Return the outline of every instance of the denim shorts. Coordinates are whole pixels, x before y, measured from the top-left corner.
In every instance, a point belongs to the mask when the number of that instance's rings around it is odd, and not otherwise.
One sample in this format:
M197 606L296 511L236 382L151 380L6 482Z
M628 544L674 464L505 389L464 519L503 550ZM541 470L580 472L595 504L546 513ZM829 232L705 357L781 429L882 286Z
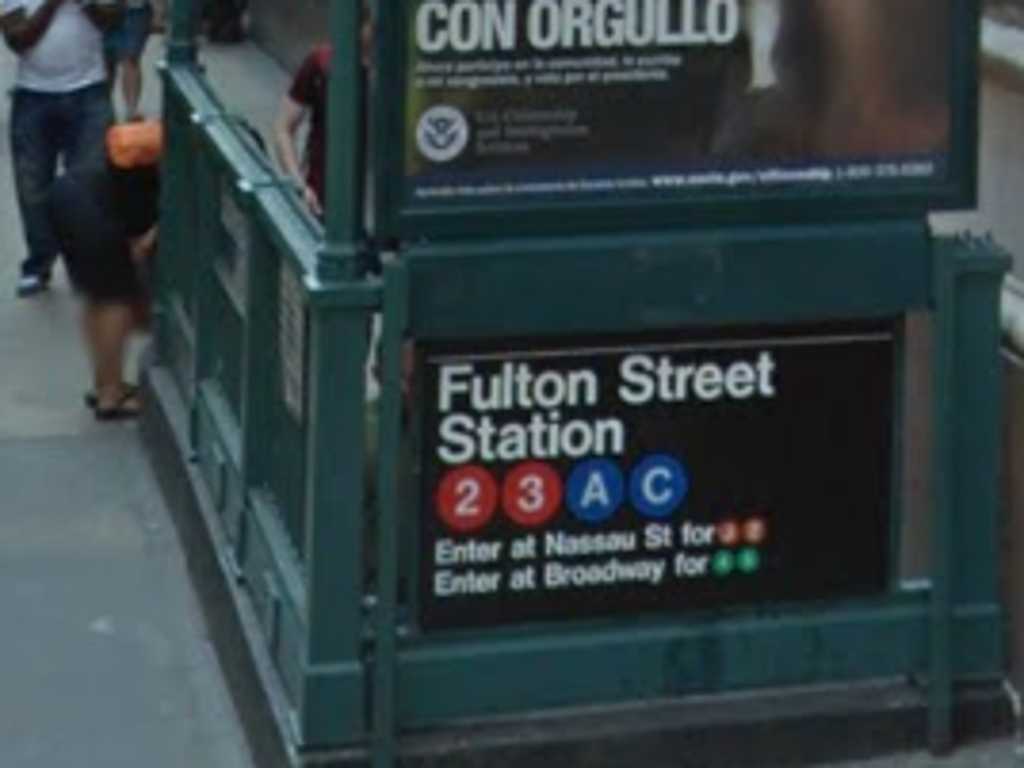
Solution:
M130 8L125 10L117 24L107 31L105 38L105 50L108 57L118 61L140 59L151 31L153 12L149 5L141 8Z

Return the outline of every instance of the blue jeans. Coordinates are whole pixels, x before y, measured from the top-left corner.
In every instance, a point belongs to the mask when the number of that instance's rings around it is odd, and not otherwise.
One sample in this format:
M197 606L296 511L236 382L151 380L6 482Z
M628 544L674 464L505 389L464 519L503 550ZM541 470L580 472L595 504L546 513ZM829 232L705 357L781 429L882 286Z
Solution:
M113 120L112 107L105 82L66 93L47 93L17 89L12 92L10 137L15 185L29 255L22 264L22 273L26 275L47 275L59 254L59 246L48 217L47 195L60 167L67 171L90 168L104 168L106 161L105 135Z

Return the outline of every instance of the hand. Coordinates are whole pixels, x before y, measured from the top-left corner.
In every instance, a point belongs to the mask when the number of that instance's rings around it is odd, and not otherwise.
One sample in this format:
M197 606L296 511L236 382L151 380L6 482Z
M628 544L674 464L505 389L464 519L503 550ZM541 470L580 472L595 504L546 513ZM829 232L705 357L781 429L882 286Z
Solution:
M141 266L145 265L156 250L157 238L157 230L154 226L144 234L131 240L130 245L130 249L132 260L137 266Z
M308 185L304 185L302 191L304 201L307 207L314 216L321 217L323 214L323 209L318 194Z

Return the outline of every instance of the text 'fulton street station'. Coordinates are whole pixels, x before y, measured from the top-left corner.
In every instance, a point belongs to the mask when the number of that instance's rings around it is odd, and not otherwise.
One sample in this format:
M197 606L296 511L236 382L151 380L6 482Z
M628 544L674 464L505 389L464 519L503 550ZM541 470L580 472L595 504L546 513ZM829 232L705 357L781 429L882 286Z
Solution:
M536 371L529 362L506 363L495 373L481 372L472 362L441 366L437 406L442 416L437 454L446 464L459 464L471 461L511 461L526 458L578 458L588 455L623 455L626 443L625 424L618 418L565 420L562 410L601 407L602 389L597 372L585 368L562 371ZM678 363L668 356L637 354L623 358L618 370L618 384L612 389L619 403L641 408L652 403L714 402L724 399L739 401L776 396L773 353L764 351L751 358L727 363ZM505 411L532 412L527 421L497 424L491 414Z

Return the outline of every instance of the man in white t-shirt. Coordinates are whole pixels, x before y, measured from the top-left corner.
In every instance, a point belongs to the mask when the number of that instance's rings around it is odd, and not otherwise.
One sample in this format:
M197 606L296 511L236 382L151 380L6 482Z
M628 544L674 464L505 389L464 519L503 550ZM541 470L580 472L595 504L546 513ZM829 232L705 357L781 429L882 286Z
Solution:
M0 0L0 29L9 48L20 58L12 98L10 136L16 189L28 251L17 290L19 296L31 296L48 288L53 265L59 255L57 242L47 216L45 199L60 167L67 171L90 167L101 167L105 162L105 133L114 118L106 85L102 30L117 19L121 0Z

